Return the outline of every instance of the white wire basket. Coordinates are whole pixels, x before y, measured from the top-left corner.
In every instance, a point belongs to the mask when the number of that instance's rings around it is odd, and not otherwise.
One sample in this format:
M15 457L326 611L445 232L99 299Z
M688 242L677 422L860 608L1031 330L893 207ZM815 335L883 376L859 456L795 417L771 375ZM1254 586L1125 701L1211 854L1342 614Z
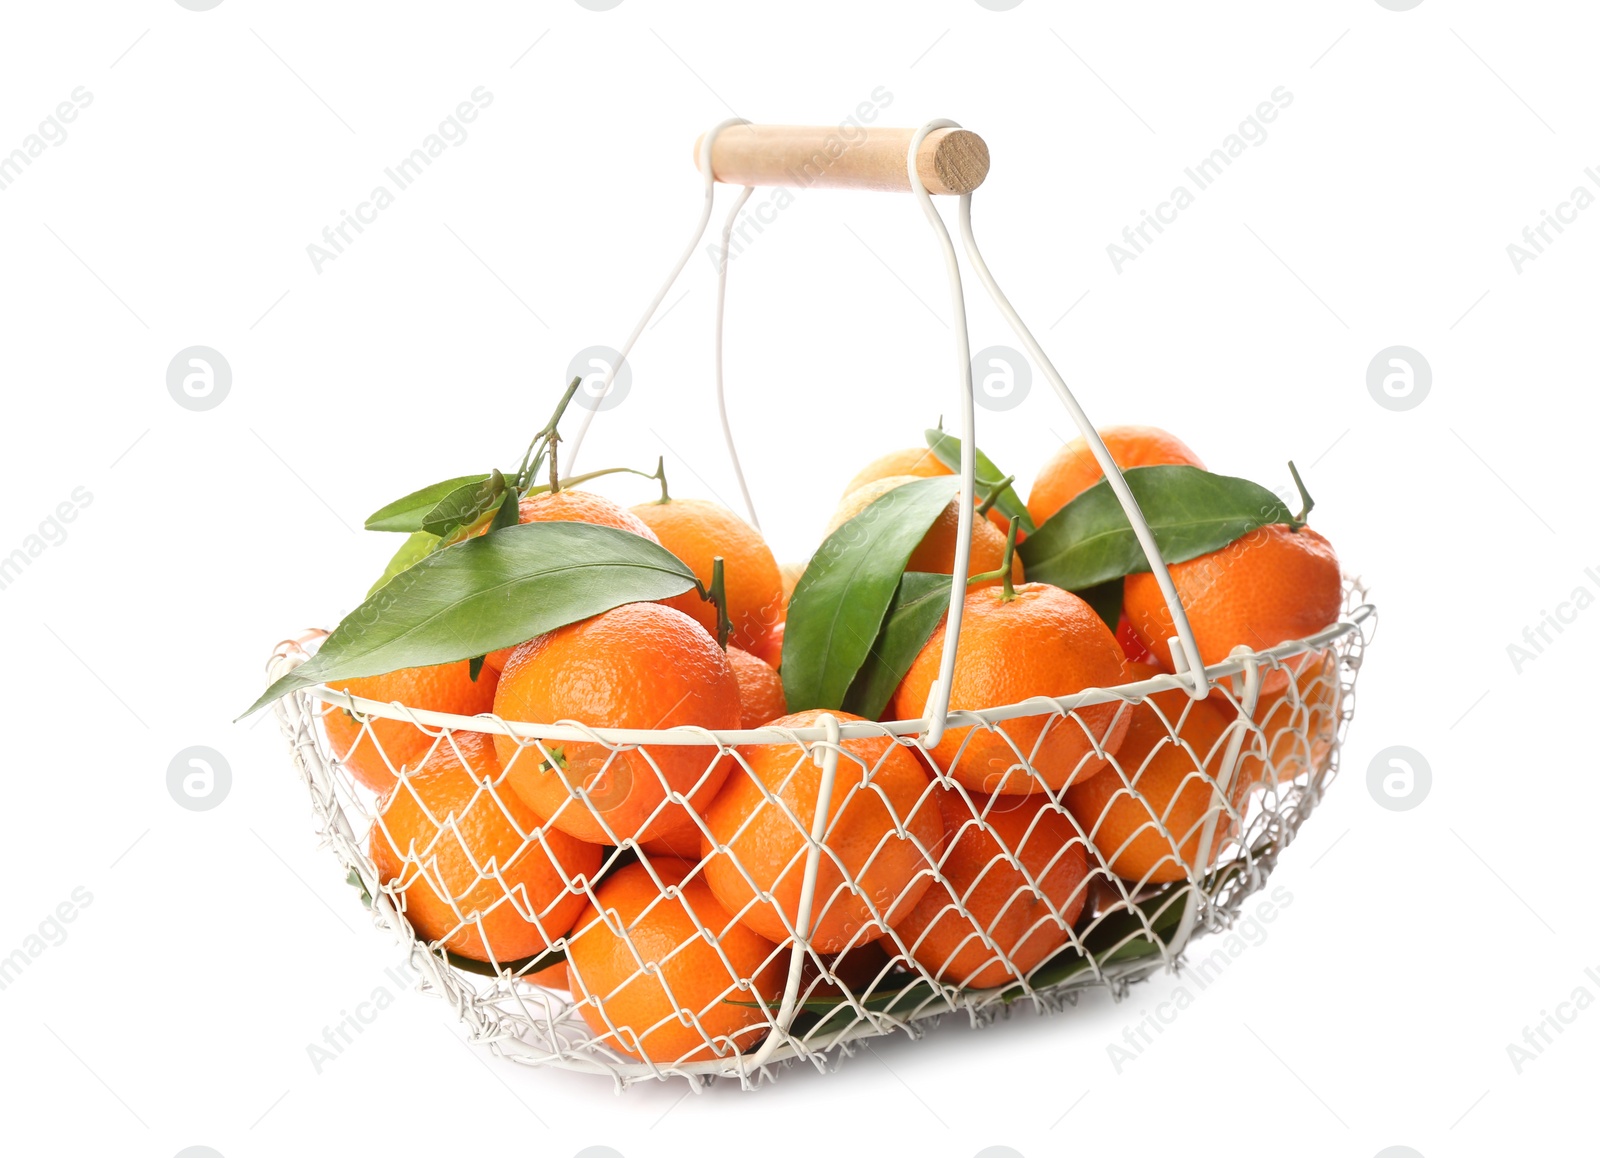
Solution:
M312 686L280 698L273 706L311 798L318 830L369 908L374 924L404 946L425 990L445 999L472 1039L512 1062L607 1074L619 1085L679 1075L698 1085L725 1076L749 1087L801 1059L826 1070L863 1038L921 1030L940 1016L962 1010L978 1026L1019 1005L1057 1012L1094 987L1121 998L1130 983L1179 966L1194 939L1229 928L1335 778L1360 664L1376 618L1360 583L1346 579L1343 615L1318 633L1205 665L1159 550L1124 478L1059 374L995 284L971 234L971 193L988 162L980 140L943 120L914 131L874 130L829 182L910 190L922 205L945 255L954 309L962 428L958 541L941 665L922 719L872 722L823 713L804 727L619 729L453 715ZM1077 424L1127 514L1173 617L1173 674L974 711L949 708L975 506L975 417L959 262L928 189L959 195L961 232L969 262ZM784 172L784 149L809 148L820 130L772 130L729 120L706 134L698 145L706 199L693 239L620 353L626 357L705 235L718 182L736 174L745 187L721 231L725 247L751 187ZM561 748L596 744L613 773L660 778L658 813L682 806L692 820L670 851L605 826L591 780L568 780ZM322 718L348 711L396 781L380 798L340 761ZM790 852L780 863L741 826L731 832L690 803L715 782L738 782L764 831ZM427 768L454 760L459 767L494 766L448 816L432 816L415 787ZM1034 792L982 796L964 785L962 758L979 749L1003 752ZM518 804L514 783L531 769L561 775L568 799L543 823ZM605 833L574 865L556 825L567 807L599 819ZM496 960L490 929L509 920L525 925L541 950L523 959ZM468 816L515 832L516 853L485 860L475 856ZM434 832L424 846L392 839L386 819L393 808L422 809ZM1076 766L1067 778L1038 768L1045 739L1063 730L1075 740ZM279 645L268 669L274 682L310 658L321 631ZM528 857L559 877L535 899L516 872ZM876 844L847 846L852 823L867 812L877 817ZM407 760L384 753L385 720L408 731ZM670 945L639 932L651 912L681 931ZM716 381L722 404L721 335L727 264L719 270ZM615 902L624 880L645 911L636 919ZM686 760L702 770L690 785L680 771ZM568 468L595 412L587 410ZM881 164L885 148L905 169Z

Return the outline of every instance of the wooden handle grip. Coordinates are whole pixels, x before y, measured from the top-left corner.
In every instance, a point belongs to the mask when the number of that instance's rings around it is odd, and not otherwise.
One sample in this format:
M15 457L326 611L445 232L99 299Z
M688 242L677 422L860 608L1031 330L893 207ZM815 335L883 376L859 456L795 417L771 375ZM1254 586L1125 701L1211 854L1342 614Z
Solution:
M847 126L730 125L714 141L711 160L715 181L738 185L843 188L909 193L907 157L914 129ZM936 129L924 138L917 153L917 173L930 194L957 195L973 192L985 179L989 166L988 148L982 138L966 129ZM698 168L703 136L696 141L695 157Z

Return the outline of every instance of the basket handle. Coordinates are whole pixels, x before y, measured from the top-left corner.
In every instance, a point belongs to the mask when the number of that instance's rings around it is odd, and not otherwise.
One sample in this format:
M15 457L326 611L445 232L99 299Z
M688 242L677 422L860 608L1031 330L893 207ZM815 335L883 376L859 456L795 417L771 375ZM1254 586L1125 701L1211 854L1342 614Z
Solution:
M920 144L935 132L956 127L954 122L936 119L918 130L908 143L906 166L908 182L939 242L947 272L953 310L962 433L958 529L948 613L938 673L923 710L926 723L924 742L930 748L939 744L946 727L961 626L974 513L975 465L975 437L971 362L961 272L950 234L921 181L918 164ZM1194 634L1152 531L1126 481L1099 434L1044 351L998 285L979 250L971 226L971 193L960 196L959 211L963 242L968 257L990 297L1043 370L1100 465L1139 542L1173 619L1176 635L1168 644L1179 676L1188 676L1188 692L1193 699L1206 698L1210 685Z
M918 131L910 128L866 127L855 124L826 126L755 125L746 123L727 126L714 137L709 164L715 181L746 186L774 186L840 188L904 193L913 191L907 168L907 154ZM952 125L927 132L917 142L915 166L922 187L934 195L963 195L977 189L987 176L990 161L988 149L980 135ZM705 173L703 136L695 144L696 165Z
M960 198L960 227L967 256L997 308L1042 370L1091 451L1130 524L1169 611L1175 634L1167 641L1176 674L1187 679L1190 698L1203 699L1210 693L1210 683L1195 635L1157 541L1119 465L1115 463L1108 448L1049 357L997 283L979 249L972 229L970 196ZM964 388L970 393L970 374Z
M723 244L753 185L796 184L912 192L938 238L947 271L954 313L961 407L962 447L955 567L940 670L924 708L925 744L935 747L945 731L961 619L974 512L975 438L970 358L960 268L949 233L933 205L931 194L956 193L960 195L960 221L965 251L993 301L1044 372L1104 472L1138 539L1174 622L1175 636L1169 643L1174 665L1193 698L1205 698L1211 688L1194 634L1153 535L1121 471L1063 379L996 282L979 251L971 229L971 192L988 172L988 150L981 138L949 120L935 120L913 130L857 127L846 137L842 128L753 125L734 117L715 126L696 141L697 166L706 184L702 212L691 240L619 353L625 359L696 250L709 222L718 181L744 182L745 192L728 216ZM719 261L716 340L716 392L728 449L753 523L759 528L727 420L722 379L722 325L728 262ZM588 408L567 459L571 470L597 409ZM897 148L898 178L889 176L883 153ZM617 367L612 366L601 389L608 389ZM836 147L843 150L823 166Z

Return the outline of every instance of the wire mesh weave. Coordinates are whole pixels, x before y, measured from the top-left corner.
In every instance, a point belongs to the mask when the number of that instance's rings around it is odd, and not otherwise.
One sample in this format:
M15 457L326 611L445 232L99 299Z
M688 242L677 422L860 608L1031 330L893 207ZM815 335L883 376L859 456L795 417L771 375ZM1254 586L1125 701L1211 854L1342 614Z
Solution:
M1191 700L1173 676L981 712L952 713L950 728L968 728L955 760L941 769L917 746L916 723L832 723L822 730L721 733L682 728L625 736L572 724L545 726L416 711L317 688L283 698L274 708L311 797L319 831L368 903L374 923L406 946L423 990L445 998L475 1042L512 1061L608 1074L619 1084L676 1075L698 1082L728 1075L750 1088L796 1059L827 1069L859 1039L919 1028L958 1009L979 1026L1017 1004L1055 1012L1101 985L1120 999L1130 982L1179 965L1193 938L1230 927L1335 777L1363 652L1377 620L1359 585L1347 582L1345 618L1308 640L1236 655L1208 670L1216 687L1207 700ZM661 809L684 807L694 823L668 850L610 830L579 873L564 864L551 823L530 823L513 787L519 774L564 775L563 744L601 744L610 778L569 785L569 806L604 820L593 794L635 776L662 776ZM321 718L345 710L361 725L360 740L381 751L380 721L425 733L432 760L385 760L396 784L382 796L358 783L331 743ZM716 830L688 798L718 773L760 799L753 812L794 851L774 880L770 855L755 864L743 831ZM999 739L1030 794L983 796L963 786L963 759L995 747L978 739ZM474 770L471 792L445 815L431 814L414 788L419 766L451 761ZM1086 742L1074 784L1047 790L1034 761L1054 729L1081 730ZM582 937L593 934L628 956L629 968L586 986ZM509 921L551 949L518 961L496 961L491 941ZM624 873L646 897L645 911L626 916L596 897ZM391 809L418 807L428 818L428 840L390 832ZM517 850L487 858L474 845L486 825L512 828ZM274 652L272 679L305 661L317 632ZM554 868L560 879L535 897L518 872L528 857ZM819 763L834 769L821 800L788 789ZM870 847L848 840L847 828L865 814L878 818ZM688 753L704 765L693 783L662 770ZM652 912L681 931L665 945ZM569 957L568 980L540 972ZM510 758L478 758L494 741Z

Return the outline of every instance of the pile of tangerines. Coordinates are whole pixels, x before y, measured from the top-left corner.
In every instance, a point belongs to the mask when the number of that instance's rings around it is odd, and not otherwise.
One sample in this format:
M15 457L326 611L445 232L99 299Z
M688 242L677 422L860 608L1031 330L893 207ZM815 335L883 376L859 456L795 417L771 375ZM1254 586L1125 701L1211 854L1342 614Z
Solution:
M749 1050L767 1032L784 991L822 771L800 744L621 747L594 742L535 743L503 734L427 731L409 722L329 709L323 721L333 754L377 799L369 851L382 884L423 942L569 994L599 1041L631 1056L665 1064ZM844 740L806 937L809 993L922 974L968 990L1012 985L1066 946L1099 874L1145 887L1193 875L1207 814L1240 815L1253 788L1311 771L1329 754L1339 707L1332 652L1313 651L1267 677L1226 803L1214 778L1237 707L1219 695L1196 702L1181 691L949 730L933 748L884 736ZM756 529L711 501L665 498L629 508L571 486L521 498L519 521L603 524L657 542L708 584L720 572L721 609L694 591L658 602L630 602L482 658L335 682L333 690L419 709L524 722L623 729L815 727L821 710L790 712L784 684L786 610L806 567L780 566ZM1139 681L1170 670L1171 615L1150 572L1127 574L1114 627L1075 593L1025 576L1016 523L991 505L973 525L966 597L950 699L952 709L982 709ZM1337 620L1343 596L1339 566L1329 542L1307 526L1278 522L1169 569L1206 662L1315 634ZM829 529L836 532L907 482L952 473L930 450L887 453L851 479ZM1063 447L1039 472L1025 507L1038 527L1102 478L1082 440ZM1100 432L1119 467L1203 464L1179 439L1151 427L1113 427ZM922 718L945 642L941 621L905 671L881 719ZM958 501L954 498L917 545L905 570L949 576L954 571ZM1209 842L1211 861L1228 839L1223 823Z

